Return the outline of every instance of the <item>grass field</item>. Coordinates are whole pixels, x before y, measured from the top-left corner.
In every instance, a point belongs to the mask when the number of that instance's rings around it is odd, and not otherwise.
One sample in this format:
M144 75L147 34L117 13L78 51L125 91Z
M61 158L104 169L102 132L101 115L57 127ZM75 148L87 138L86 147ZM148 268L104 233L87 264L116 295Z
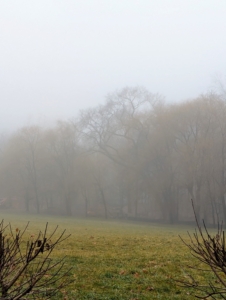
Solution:
M42 216L38 217L34 215L30 216L6 214L0 213L0 219L4 218L5 222L10 221L13 227L22 229L26 225L27 221L31 222L28 231L28 235L36 233L43 228L48 220L50 230L59 225L60 231L66 229L68 234L72 236L60 246L55 253L55 259L67 255L66 261L68 266L73 266L73 270L71 274L75 281L66 288L56 299L94 299L98 300L105 299L128 299L132 300L139 299L195 299L190 290L179 287L174 281L179 278L183 280L186 275L183 269L188 264L193 264L194 260L187 249L180 240L178 234L187 239L186 231L194 232L194 227L172 226L155 224L122 222L67 218L61 218Z

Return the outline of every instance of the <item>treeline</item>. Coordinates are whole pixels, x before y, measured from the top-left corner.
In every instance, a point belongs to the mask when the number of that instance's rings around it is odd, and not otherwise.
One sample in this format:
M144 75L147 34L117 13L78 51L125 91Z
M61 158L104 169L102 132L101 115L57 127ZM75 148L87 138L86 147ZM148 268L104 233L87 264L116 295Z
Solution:
M0 209L6 208L19 209L29 212L93 216L102 216L106 218L133 218L168 222L189 221L193 220L190 198L194 200L198 218L204 218L206 222L216 224L218 219L226 220L225 184L226 174L226 100L219 94L208 94L180 104L166 105L160 96L149 92L143 88L126 88L107 96L105 104L81 112L73 121L58 121L53 128L43 128L39 126L27 126L17 131L1 144L0 165Z

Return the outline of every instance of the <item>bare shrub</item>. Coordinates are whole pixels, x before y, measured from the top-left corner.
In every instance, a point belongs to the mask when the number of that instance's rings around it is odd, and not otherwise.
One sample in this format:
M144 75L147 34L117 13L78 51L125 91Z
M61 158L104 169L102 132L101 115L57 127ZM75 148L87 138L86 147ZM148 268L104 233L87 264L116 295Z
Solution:
M194 211L197 228L193 234L188 233L189 237L189 242L185 242L185 240L181 238L183 242L188 248L193 256L197 259L200 264L199 266L188 266L196 272L193 273L204 275L204 272L209 272L212 278L208 280L203 277L198 281L194 276L190 274L188 275L189 279L187 280L179 281L183 286L194 289L196 294L196 298L203 299L226 299L226 256L225 233L223 229L223 224L218 224L217 232L215 234L211 234L209 228L208 230L204 221L203 222L203 227L199 222L195 212L194 205L192 200L193 211Z
M65 262L64 258L57 261L50 257L56 246L57 246L65 240L69 236L65 236L65 229L59 236L57 233L58 226L49 234L47 236L48 228L48 223L46 224L44 232L40 231L36 237L32 236L26 241L24 238L25 232L27 231L28 223L22 232L19 229L13 230L10 223L5 226L3 220L0 224L0 299L4 300L31 299L49 299L57 293L64 286L69 283L68 277L70 270L65 270Z

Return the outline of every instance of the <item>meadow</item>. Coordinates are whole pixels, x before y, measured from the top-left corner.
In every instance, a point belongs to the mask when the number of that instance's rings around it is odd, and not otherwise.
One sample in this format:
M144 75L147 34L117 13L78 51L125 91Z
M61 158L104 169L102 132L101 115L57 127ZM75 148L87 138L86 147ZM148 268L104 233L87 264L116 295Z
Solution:
M180 287L176 282L177 279L185 279L187 275L185 266L194 264L195 260L181 241L179 235L188 240L187 231L192 232L194 231L195 226L188 227L175 225L173 226L148 223L142 223L107 221L95 219L62 218L45 216L5 214L1 213L0 218L4 219L5 223L10 222L13 228L23 229L29 220L30 222L27 233L27 237L44 229L46 223L48 220L50 232L57 225L59 225L59 233L65 229L67 233L72 235L54 251L54 260L66 255L66 267L73 267L70 275L75 281L62 291L55 299L74 299L83 300L87 299L106 300L126 299L130 300L159 299L195 299L191 290Z

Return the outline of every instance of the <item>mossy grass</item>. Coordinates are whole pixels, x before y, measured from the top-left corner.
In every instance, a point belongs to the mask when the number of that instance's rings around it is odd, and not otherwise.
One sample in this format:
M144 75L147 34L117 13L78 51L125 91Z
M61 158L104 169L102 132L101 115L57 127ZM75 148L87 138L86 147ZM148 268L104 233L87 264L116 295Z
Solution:
M47 221L49 224L49 230L54 229L56 225L59 225L59 235L62 230L66 229L71 236L53 252L53 258L56 259L66 255L66 264L65 268L73 266L71 276L75 281L59 293L55 299L94 299L98 300L105 299L113 300L120 299L138 300L145 299L195 299L192 291L181 287L176 282L177 279L185 279L187 275L187 270L186 265L194 265L196 261L190 254L189 251L179 238L180 234L186 241L187 237L186 231L194 232L195 226L188 227L176 225L172 226L148 223L140 223L107 221L96 219L85 219L47 216L6 214L0 213L0 218L11 223L12 227L22 229L30 221L27 233L27 238L45 227ZM203 278L196 270L189 270L198 277ZM204 276L212 276L208 274Z

